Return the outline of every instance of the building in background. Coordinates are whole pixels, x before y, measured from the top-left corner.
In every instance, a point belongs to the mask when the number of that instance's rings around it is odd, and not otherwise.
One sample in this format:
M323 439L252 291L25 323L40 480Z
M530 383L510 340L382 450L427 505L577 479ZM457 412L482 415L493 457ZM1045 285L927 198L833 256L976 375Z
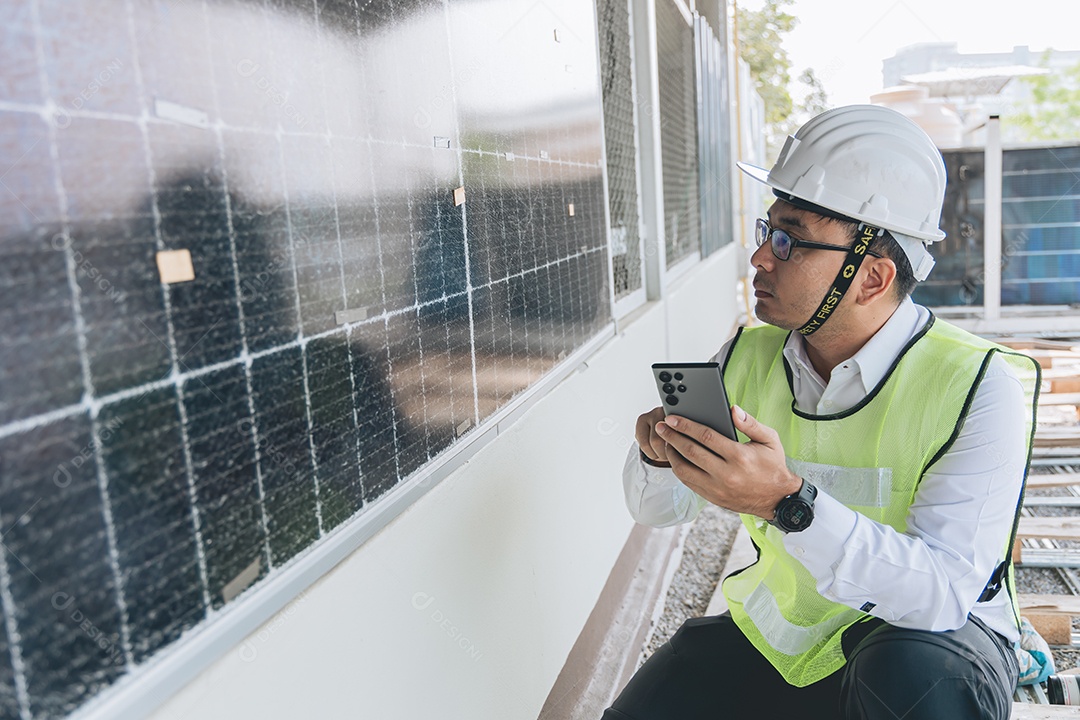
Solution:
M985 118L990 115L1007 117L1018 109L1027 109L1032 101L1031 89L1021 78L1051 73L1080 63L1080 51L1052 50L1035 52L1028 46L1015 46L1010 52L990 53L960 53L956 42L915 44L901 49L893 56L883 61L883 91L871 100L895 108L921 122L940 147L971 147L985 143ZM1007 124L1003 129L1002 141L1006 144L1022 139L1010 133ZM924 88L926 92L921 98L911 94L910 87Z
M937 265L931 277L914 291L914 299L977 331L1013 332L1023 327L1019 314L1042 314L1040 326L1047 330L1074 330L1080 324L1071 307L1080 301L1080 204L1075 181L1080 161L1080 138L1049 143L1022 142L1020 125L1008 122L1010 116L1033 111L1033 89L1023 78L1062 73L1080 63L1080 51L1033 51L1026 45L1001 53L960 53L955 42L910 45L883 62L884 90L871 96L871 102L898 110L919 124L942 150L949 178L941 222L947 238L933 248ZM990 117L997 116L993 133L988 132Z

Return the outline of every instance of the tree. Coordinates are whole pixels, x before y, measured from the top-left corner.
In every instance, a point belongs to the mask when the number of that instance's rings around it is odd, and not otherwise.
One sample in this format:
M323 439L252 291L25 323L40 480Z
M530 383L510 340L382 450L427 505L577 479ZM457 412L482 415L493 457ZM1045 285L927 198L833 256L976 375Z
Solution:
M791 62L786 51L782 46L782 36L792 30L797 22L796 18L784 11L785 6L791 5L794 0L766 0L761 10L750 10L739 6L737 16L739 31L740 55L747 63L757 91L765 103L766 121L770 124L784 121L790 115L793 105L789 91Z
M1003 122L1011 137L1021 141L1055 141L1080 139L1080 62L1070 67L1050 74L1021 78L1031 88L1032 104L1018 112L1003 116ZM1047 50L1041 58L1040 67L1049 68L1052 50Z
M806 120L829 109L827 93L823 85L812 68L806 68L799 76L798 81L806 87L806 96L797 111L806 115Z
M806 87L802 102L794 102L790 89L792 63L783 45L783 36L793 30L798 22L797 18L785 11L795 0L765 0L760 10L750 10L743 7L738 8L737 15L740 56L747 63L757 91L764 101L769 159L774 159L785 136L792 133L803 121L827 108L827 96L824 88L812 69L808 68L799 75L798 82Z

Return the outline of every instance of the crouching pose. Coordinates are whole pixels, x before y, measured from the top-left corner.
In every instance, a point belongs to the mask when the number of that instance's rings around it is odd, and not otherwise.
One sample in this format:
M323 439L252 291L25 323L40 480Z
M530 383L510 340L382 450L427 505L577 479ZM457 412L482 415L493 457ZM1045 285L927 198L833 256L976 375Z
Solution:
M926 247L945 236L939 227L946 175L940 154L920 127L890 109L851 105L818 115L790 137L771 171L740 164L741 170L772 188L777 199L757 226L757 249L752 258L757 316L768 325L740 331L717 353L741 442L658 408L641 415L623 477L628 507L637 521L658 527L692 520L707 502L738 512L758 551L758 561L722 581L728 613L688 620L643 666L604 715L605 720L756 718L1008 719L1018 671L1013 644L1019 637L1018 611L1009 560L1030 454L1039 373L1032 360L949 325L908 297L935 264Z

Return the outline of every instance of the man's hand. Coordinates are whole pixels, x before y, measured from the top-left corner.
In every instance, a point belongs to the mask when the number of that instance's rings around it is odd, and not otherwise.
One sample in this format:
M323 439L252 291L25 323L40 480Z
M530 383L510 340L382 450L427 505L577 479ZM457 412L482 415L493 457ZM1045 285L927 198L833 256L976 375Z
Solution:
M737 512L752 514L767 520L773 519L775 507L782 498L799 490L802 480L786 467L784 450L775 430L760 423L736 406L731 409L735 427L747 436L751 442L741 443L729 439L713 429L679 416L671 415L655 424L656 435L666 446L665 458L670 462L675 475L687 486L709 502Z
M664 409L659 406L646 413L640 415L636 422L635 437L638 445L641 450L650 460L661 463L668 462L667 449L667 443L657 434L656 429L657 424L665 419Z

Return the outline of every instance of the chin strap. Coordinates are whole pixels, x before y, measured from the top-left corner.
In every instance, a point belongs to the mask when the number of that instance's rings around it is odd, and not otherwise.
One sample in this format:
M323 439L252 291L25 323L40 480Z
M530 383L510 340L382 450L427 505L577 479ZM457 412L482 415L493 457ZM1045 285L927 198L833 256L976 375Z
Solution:
M820 328L831 315L850 286L853 279L865 257L869 246L874 238L883 234L884 230L864 223L860 223L858 239L850 249L841 268L836 277L831 288L825 295L818 308L811 317L797 332L804 336L809 336Z

